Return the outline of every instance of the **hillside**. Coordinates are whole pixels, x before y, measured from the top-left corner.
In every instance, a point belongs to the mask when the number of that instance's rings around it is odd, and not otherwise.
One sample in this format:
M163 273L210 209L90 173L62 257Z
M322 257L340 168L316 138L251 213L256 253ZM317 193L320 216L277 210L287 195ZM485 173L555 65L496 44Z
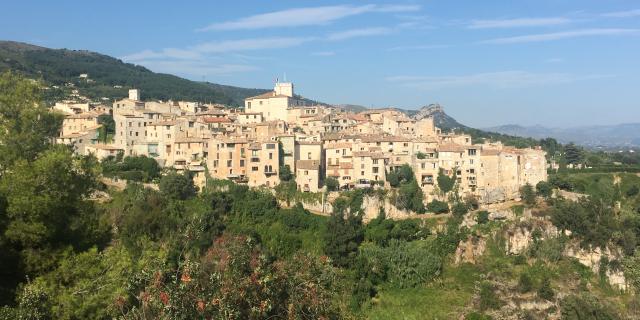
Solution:
M534 126L506 125L484 129L516 136L538 138L552 137L563 143L567 143L571 142L588 147L602 147L606 148L627 147L636 147L640 146L640 123L629 123L625 124L596 126L583 126L563 128L551 128L538 125Z
M210 83L197 82L185 79L172 75L152 72L144 67L131 64L109 56L84 50L53 49L22 43L10 41L0 41L0 71L11 70L31 78L42 79L49 84L61 87L68 83L73 83L82 95L95 99L103 98L114 99L125 97L128 89L133 87L141 89L143 99L176 100L184 100L201 101L234 105L243 105L243 98L260 94L269 91L262 89L250 89ZM88 74L89 81L79 78L79 74ZM58 96L64 94L57 91Z

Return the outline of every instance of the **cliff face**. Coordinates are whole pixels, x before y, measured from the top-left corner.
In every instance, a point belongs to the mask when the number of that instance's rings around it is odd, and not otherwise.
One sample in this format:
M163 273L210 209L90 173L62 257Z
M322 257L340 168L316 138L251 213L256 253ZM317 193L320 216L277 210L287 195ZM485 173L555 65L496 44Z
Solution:
M433 118L436 126L440 128L444 131L449 131L453 129L457 129L466 128L466 126L462 125L458 121L446 114L443 107L438 104L430 104L423 107L416 112L412 117L413 119L418 120L429 117Z

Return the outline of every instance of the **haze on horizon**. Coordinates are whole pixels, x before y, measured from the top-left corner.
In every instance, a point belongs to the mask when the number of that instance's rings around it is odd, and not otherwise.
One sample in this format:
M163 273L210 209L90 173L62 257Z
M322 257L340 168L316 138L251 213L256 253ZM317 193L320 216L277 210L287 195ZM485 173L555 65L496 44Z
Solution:
M146 1L134 2L115 1L102 3L73 1L33 5L26 2L9 1L4 4L6 14L0 22L0 39L19 41L55 48L85 49L117 57L124 61L142 65L154 71L174 74L194 80L248 87L269 88L277 77L294 81L298 92L307 97L330 103L345 103L376 107L395 106L412 110L437 101L451 115L461 122L474 127L486 127L505 124L540 125L552 127L640 122L640 62L640 3L626 0L603 1L593 0L579 1L525 0L515 9L510 1L472 1L444 2L407 0L398 2L386 1L298 1L221 3L201 1L179 6Z

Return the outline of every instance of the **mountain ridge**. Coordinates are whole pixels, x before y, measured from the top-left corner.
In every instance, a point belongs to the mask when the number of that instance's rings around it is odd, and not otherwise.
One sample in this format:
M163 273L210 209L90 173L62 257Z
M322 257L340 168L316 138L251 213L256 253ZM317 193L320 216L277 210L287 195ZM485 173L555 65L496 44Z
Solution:
M96 100L101 98L116 99L127 97L127 89L134 87L140 89L144 99L202 101L225 104L235 106L243 105L244 98L261 94L270 91L266 89L244 88L206 82L198 82L163 73L156 73L142 66L124 62L119 59L99 53L86 50L52 49L27 43L12 41L0 41L0 72L10 70L30 78L41 79L50 85L63 86L70 83L83 95ZM82 74L87 74L89 80L83 80L78 77Z

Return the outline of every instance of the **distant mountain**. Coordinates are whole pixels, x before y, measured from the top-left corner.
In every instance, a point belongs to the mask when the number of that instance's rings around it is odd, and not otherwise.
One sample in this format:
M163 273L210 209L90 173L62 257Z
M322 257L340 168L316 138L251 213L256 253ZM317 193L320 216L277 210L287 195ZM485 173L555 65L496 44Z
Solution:
M571 142L588 147L636 147L640 146L640 123L629 123L625 124L596 126L585 126L562 128L551 128L538 125L534 126L506 125L483 129L505 134L524 137L541 138L551 137L563 143L567 143Z
M141 89L142 98L149 99L167 100L171 99L210 102L231 105L242 105L244 98L261 94L270 90L262 89L250 89L204 82L198 82L189 80L172 75L152 72L144 67L124 62L118 59L105 55L84 50L51 49L24 43L9 41L0 41L0 72L10 69L31 78L42 79L49 84L68 89L65 85L71 83L82 95L95 99L105 97L111 99L126 97L129 88L136 88ZM78 78L82 74L87 74L88 78Z

